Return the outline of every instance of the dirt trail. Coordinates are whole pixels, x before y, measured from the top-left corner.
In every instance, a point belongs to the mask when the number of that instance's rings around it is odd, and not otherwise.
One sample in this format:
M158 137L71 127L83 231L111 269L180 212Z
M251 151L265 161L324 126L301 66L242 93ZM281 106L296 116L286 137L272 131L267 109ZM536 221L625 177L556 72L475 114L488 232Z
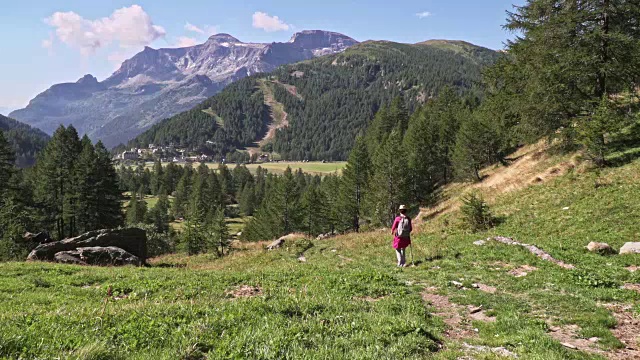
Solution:
M288 119L288 115L284 109L284 105L276 101L272 91L268 84L264 81L260 81L260 87L264 94L264 103L269 109L271 122L268 126L268 130L264 137L258 142L259 147L262 147L274 139L277 130L288 127L289 123Z

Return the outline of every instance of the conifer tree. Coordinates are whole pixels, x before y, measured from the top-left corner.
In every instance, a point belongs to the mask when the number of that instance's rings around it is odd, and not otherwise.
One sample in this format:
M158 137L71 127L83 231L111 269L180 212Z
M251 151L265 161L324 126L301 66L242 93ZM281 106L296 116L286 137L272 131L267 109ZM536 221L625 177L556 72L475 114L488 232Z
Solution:
M164 187L166 188L164 183L165 181L164 169L159 159L154 162L153 170L151 174L150 185L151 195L158 195L160 188Z
M472 116L463 123L457 135L455 148L452 157L456 176L463 180L481 180L479 172L482 167L496 161L499 147L498 140L498 136L493 130L489 124L485 124L478 116Z
M430 105L427 105L421 109L417 110L411 118L409 127L403 142L404 149L407 149L407 165L406 170L408 177L407 182L409 195L411 204L425 205L432 199L440 177L440 159L438 151L438 127L431 116Z
M167 233L169 230L169 219L168 215L169 207L169 200L164 187L161 187L159 191L158 201L155 205L147 214L147 223L153 224L155 231L159 233Z
M252 216L254 212L256 204L256 200L255 191L254 185L251 183L247 183L242 190L241 195L239 200L240 212L245 216Z
M220 182L222 191L224 198L225 204L231 204L233 199L235 195L234 183L232 174L224 163L220 163L218 167L218 179Z
M9 180L12 176L16 170L15 167L15 153L11 146L6 139L2 130L0 130L0 195L2 195L4 191L8 191L7 186L9 184Z
M348 161L343 171L340 192L340 208L342 215L338 217L344 220L346 228L350 228L357 232L360 230L360 219L362 215L363 205L369 189L372 166L367 147L363 137L358 137L351 153Z
M327 215L326 200L324 197L324 193L315 186L312 185L307 187L302 196L300 209L302 212L302 220L303 228L300 228L311 237L319 234L323 232L327 223Z
M118 182L118 178L109 152L100 140L95 145L95 164L97 172L97 181L95 185L95 189L97 201L97 207L98 221L95 227L96 229L111 228L115 228L123 224L123 216L121 208L122 193Z
M126 216L127 224L131 226L141 223L144 223L145 218L147 209L147 205L144 200L140 200L137 192L133 192L126 211Z
M388 226L392 223L395 214L399 205L406 202L407 176L406 168L407 162L405 153L401 147L401 140L399 131L393 131L387 140L379 148L374 157L373 162L374 174L372 178L372 186L371 211L377 223Z
M187 214L191 192L193 171L191 167L185 167L183 174L178 183L171 211L173 217L177 219L184 218Z
M61 125L55 132L40 156L34 170L35 174L35 195L41 211L41 221L44 228L54 234L59 239L76 234L75 219L77 213L75 195L76 197L75 170L75 162L81 151L81 144L76 131L71 125L67 128Z
M213 218L211 223L209 227L210 231L208 235L209 242L209 246L211 250L216 251L219 256L224 256L226 250L227 254L231 244L229 232L225 217L224 211L221 209L217 211L217 212Z

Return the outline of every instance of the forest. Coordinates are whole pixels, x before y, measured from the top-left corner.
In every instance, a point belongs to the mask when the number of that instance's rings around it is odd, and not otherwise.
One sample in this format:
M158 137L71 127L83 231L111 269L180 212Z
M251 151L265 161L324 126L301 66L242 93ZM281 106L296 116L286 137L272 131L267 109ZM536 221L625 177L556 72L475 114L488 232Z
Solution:
M44 147L50 136L41 131L7 117L0 115L0 131L3 131L6 138L15 152L16 165L21 168L31 167L35 162L36 156Z

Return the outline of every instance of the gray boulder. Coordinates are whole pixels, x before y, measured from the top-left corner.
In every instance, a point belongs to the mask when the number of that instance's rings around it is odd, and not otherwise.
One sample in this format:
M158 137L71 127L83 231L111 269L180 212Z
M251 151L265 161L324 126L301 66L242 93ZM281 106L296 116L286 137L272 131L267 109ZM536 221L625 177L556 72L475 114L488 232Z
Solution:
M25 242L35 243L39 244L48 243L53 241L50 237L48 233L44 232L40 232L36 234L35 234L28 232L24 234L23 238Z
M76 237L54 242L38 245L29 255L27 260L31 260L54 261L56 253L73 251L79 248L96 247L117 247L135 256L143 262L147 260L147 239L145 230L134 228L127 228L129 229L100 230L89 232Z
M131 265L140 266L144 263L138 257L118 247L108 246L110 247L83 247L75 250L59 252L54 255L54 258L56 262L71 264L87 265L110 266L118 266Z
M588 251L604 255L613 254L616 252L611 248L611 246L606 243L594 242L590 242L586 247Z
M268 251L269 250L273 250L281 247L285 243L285 239L281 238L279 239L274 241L267 246Z
M620 249L620 254L640 254L640 242L626 242Z

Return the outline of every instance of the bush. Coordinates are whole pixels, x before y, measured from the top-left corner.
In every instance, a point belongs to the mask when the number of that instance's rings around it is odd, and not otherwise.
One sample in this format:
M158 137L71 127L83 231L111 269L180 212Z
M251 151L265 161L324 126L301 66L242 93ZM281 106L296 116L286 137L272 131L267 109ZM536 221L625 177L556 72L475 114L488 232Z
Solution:
M476 193L470 193L462 198L463 205L462 205L461 209L465 223L473 232L475 232L487 230L495 225L495 220L488 205L480 195Z
M295 251L298 255L302 254L307 250L314 246L311 240L305 238L301 238L301 239L295 241L294 246Z

